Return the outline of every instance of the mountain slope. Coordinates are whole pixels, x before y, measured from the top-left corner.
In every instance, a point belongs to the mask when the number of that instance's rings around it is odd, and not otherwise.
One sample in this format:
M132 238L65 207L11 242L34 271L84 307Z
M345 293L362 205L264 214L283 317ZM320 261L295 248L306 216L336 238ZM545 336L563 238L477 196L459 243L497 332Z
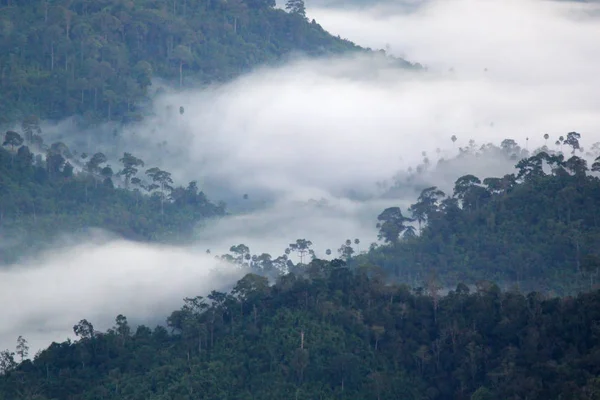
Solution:
M528 290L552 291L562 293L591 289L598 284L600 265L600 219L600 180L596 174L600 169L600 156L589 168L585 159L546 148L532 156L524 158L516 164L517 173L498 177L480 177L470 174L457 178L453 192L446 195L436 187L426 188L407 213L414 221L411 225L401 211L395 210L399 215L382 213L380 220L382 224L381 235L388 243L357 259L357 263L366 261L387 268L398 280L419 286L432 278L445 286L453 286L460 282L473 283L485 279L508 285L517 284ZM507 145L500 148L493 145L481 153L482 157L510 156L516 150ZM418 225L422 226L421 233L417 236ZM513 142L507 139L503 144Z
M146 98L153 78L167 79L175 85L186 84L195 81L204 83L229 79L258 65L276 61L293 51L314 55L364 50L350 42L330 35L315 22L309 22L299 13L290 13L274 8L274 2L267 0L150 0L64 0L58 1L30 0L16 3L8 1L9 6L0 7L0 115L5 121L20 120L32 113L42 119L58 119L73 115L84 115L88 121L137 119L141 116L140 106Z
M143 165L126 164L121 170L126 172L132 180L128 187L115 187L113 180L119 179L119 174L109 166L101 166L105 162L101 153L91 156L85 164L73 156L67 157L68 148L54 145L48 149L44 161L39 154L36 158L26 145L11 150L0 148L0 236L2 244L0 248L0 262L9 263L24 255L33 255L35 250L52 244L58 234L68 232L72 234L92 228L100 228L131 240L171 242L183 243L190 239L197 225L207 219L225 215L224 205L211 203L193 181L183 186L176 186L172 181L168 172L150 168L136 176ZM82 165L83 171L74 173L74 166ZM149 180L146 186L145 177Z
M143 326L133 329L122 315L117 316L114 328L105 333L95 331L91 322L83 320L73 326L79 342L55 343L29 361L16 365L15 360L27 354L26 342L21 338L15 354L8 351L1 354L0 399L133 399L157 400L228 399L375 399L438 400L562 399L593 400L600 394L600 349L597 326L600 315L600 292L562 299L546 299L534 292L526 296L515 292L501 293L495 285L481 284L473 294L463 284L443 298L434 288L428 296L401 286L385 286L379 270L371 268L350 270L338 261L331 263L315 260L296 275L285 275L271 288L263 277L248 275L229 293L212 292L207 298L186 299L183 307L168 318L169 331L161 326L153 330Z

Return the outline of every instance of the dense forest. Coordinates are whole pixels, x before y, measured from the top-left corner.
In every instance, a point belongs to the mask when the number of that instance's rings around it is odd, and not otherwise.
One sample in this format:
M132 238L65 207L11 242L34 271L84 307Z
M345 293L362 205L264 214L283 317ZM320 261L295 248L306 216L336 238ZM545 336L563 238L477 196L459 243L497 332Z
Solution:
M600 169L600 154L589 153L595 160L590 167L580 155L580 133L571 132L558 139L558 148L554 150L546 146L536 150L533 155L520 159L520 155L527 153L513 140L507 138L500 146L486 145L481 149L485 157L506 157L517 160L516 172L498 177L480 177L470 174L457 178L452 193L447 194L435 187L425 187L415 203L405 212L396 207L385 210L379 216L380 238L389 245L377 248L360 258L390 270L397 279L417 286L434 277L445 285L454 286L461 282L473 283L484 278L502 284L518 284L524 289L562 293L593 288L598 282L600 263L600 180L596 174Z
M166 327L130 326L125 315L117 315L114 328L106 332L96 332L92 321L82 320L72 327L79 340L55 343L29 360L27 338L19 337L15 351L4 351L0 356L0 399L91 399L189 400L194 399L461 399L481 400L554 399L590 400L600 398L600 291L563 298L548 298L538 293L501 292L494 284L482 282L472 291L463 284L443 297L434 285L423 291L386 283L383 270L367 265L350 269L341 261L314 260L295 272L281 276L272 287L265 278L255 274L245 275L229 293L212 291L207 297L185 298L183 307L169 315Z
M309 239L297 239L282 255L254 254L243 244L232 246L230 253L218 257L250 272L228 293L212 292L208 297L184 298L184 306L169 316L164 327L129 326L126 316L117 315L115 327L107 332L97 332L90 321L82 320L72 328L80 340L54 344L29 359L27 339L19 336L15 350L0 352L0 399L199 399L203 398L268 399L291 398L304 399L596 399L600 398L599 344L600 292L596 288L600 264L598 220L600 156L587 152L596 159L589 166L582 155L579 133L571 132L558 140L555 149L545 146L529 154L512 140L479 148L480 153L502 155L517 162L515 173L483 179L469 174L456 179L453 192L447 195L435 187L425 187L416 201L406 211L394 206L382 211L376 220L381 244L372 244L367 252L358 253L359 240L347 240L337 251L338 258L331 261L317 259ZM144 169L143 161L126 152L116 173L100 153L75 157L61 142L49 145L45 157L33 154L18 132L7 131L0 154L3 223L25 221L50 229L58 220L83 227L93 223L140 234L144 240L159 232L182 231L204 218L222 215L223 207L211 204L192 182L185 187L174 187L169 173L155 168ZM427 172L427 160L408 179ZM580 292L574 296L553 297L550 293ZM474 144L460 151L458 157L468 156ZM493 282L515 284L503 291ZM301 262L293 263L291 253L297 253ZM523 294L534 286L541 290Z
M19 121L32 114L42 119L59 119L76 115L86 123L111 120L127 122L141 118L153 79L160 78L178 86L224 81L260 65L276 62L295 51L312 56L353 51L367 51L350 42L330 35L315 22L306 20L303 0L289 1L288 12L275 8L275 0L93 0L18 0L3 0L0 10L0 122ZM396 60L402 66L411 66L402 60Z
M419 189L412 206L387 208L372 220L380 235L368 246L355 237L326 252L328 260L318 258L310 238L295 239L282 254L255 253L245 244L233 244L228 254L214 256L248 273L228 291L189 298L158 327L132 326L124 315L117 315L114 328L100 333L89 320L72 321L77 340L54 344L31 355L26 337L18 336L15 350L0 351L0 399L46 400L337 399L503 400L546 399L600 400L600 290L600 143L583 155L579 133L571 132L530 153L511 139L478 147L473 140L453 158L432 163L427 156L388 192ZM142 119L153 96L152 83L161 80L180 88L226 81L257 66L277 63L297 52L310 56L370 51L326 32L314 21L307 20L303 0L288 0L283 11L271 0L2 0L0 6L0 211L0 264L9 264L44 247L61 232L77 233L98 227L130 240L184 244L193 241L195 229L210 219L226 216L225 204L209 199L196 182L176 183L171 174L136 157L134 149L111 161L101 151L88 154L71 150L66 142L45 143L41 121L74 117L83 124L126 123ZM451 192L426 184L428 171L447 168L462 157L501 158L515 164L514 172L498 176L480 176L476 170L457 179ZM399 67L420 67L393 58Z
M28 254L52 244L49 239L63 232L76 232L91 228L101 228L131 240L170 242L184 243L192 238L194 230L204 220L225 215L225 205L211 203L193 180L184 186L176 185L168 172L155 167L145 168L144 161L129 153L124 153L114 171L104 154L73 154L64 143L58 142L45 146L40 136L35 133L40 128L36 125L25 125L25 137L29 136L30 146L24 145L25 138L15 131L8 131L4 136L3 146L0 150L0 237L4 243L0 247L0 262L11 263L24 254Z

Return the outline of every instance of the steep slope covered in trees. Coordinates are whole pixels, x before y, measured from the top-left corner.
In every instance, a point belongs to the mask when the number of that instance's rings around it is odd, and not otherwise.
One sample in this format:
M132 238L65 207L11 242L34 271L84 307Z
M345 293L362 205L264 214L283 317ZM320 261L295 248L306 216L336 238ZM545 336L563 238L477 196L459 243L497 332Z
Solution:
M574 143L573 154L566 157L563 153L546 148L516 163L517 173L483 179L471 174L460 177L456 182L452 194L447 195L436 187L425 188L416 202L404 213L397 207L386 210L379 216L380 236L388 245L379 247L362 257L393 272L397 279L419 285L430 279L437 279L445 285L455 285L459 282L474 282L483 279L512 284L522 284L525 288L560 292L589 289L597 283L600 265L600 179L593 173L600 171L600 156L590 168L584 159L574 155L579 146L577 133L572 132L562 140ZM506 140L498 152L520 152L513 141Z
M526 296L515 292L502 292L494 285L482 284L472 294L464 284L442 298L434 287L426 295L403 286L385 286L380 270L368 266L350 271L343 263L315 260L296 274L284 275L270 288L265 278L251 274L242 279L230 293L213 292L205 299L199 297L185 299L185 305L168 318L168 328L130 327L125 316L119 315L114 328L104 333L95 331L91 322L83 319L73 327L80 341L55 344L19 365L15 362L27 355L26 338L19 338L16 352L1 353L0 399L147 399L362 399L451 399L463 400L554 399L593 400L600 396L600 339L597 326L600 319L600 291L571 298L546 298L534 292Z
M179 86L192 79L204 83L229 79L258 65L276 61L293 51L314 55L364 50L350 42L334 37L325 31L315 22L309 22L304 15L303 7L292 6L289 13L275 8L273 0L128 0L62 0L58 1L32 0L15 2L8 0L0 7L0 117L4 120L20 120L31 113L42 119L58 119L73 115L83 115L88 122L104 120L129 120L141 117L140 105L147 97L153 77L164 78Z
M143 161L126 152L121 160L122 167L114 172L101 152L83 158L72 155L63 143L55 143L50 146L42 159L42 154L34 155L27 145L14 146L24 141L15 131L5 135L4 148L0 148L0 235L3 239L3 244L0 248L0 261L9 262L24 254L32 254L32 250L43 246L59 233L72 232L90 228L101 228L132 240L155 241L176 241L182 243L191 238L196 225L206 219L225 215L224 205L211 203L193 181L186 186L175 186L169 172L154 168L143 169ZM117 180L122 187L115 187L113 180Z

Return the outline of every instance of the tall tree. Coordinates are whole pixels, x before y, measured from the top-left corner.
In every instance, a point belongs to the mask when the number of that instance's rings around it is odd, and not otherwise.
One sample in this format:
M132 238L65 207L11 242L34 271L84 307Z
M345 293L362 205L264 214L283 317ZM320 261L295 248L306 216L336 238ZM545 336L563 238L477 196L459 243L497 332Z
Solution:
M305 4L303 0L287 0L285 8L291 13L294 14L302 16L300 17L306 18L306 11Z
M574 132L569 132L567 135L566 140L565 138L564 143L572 147L572 154L574 154L576 150L580 150L580 145L579 140L581 137L580 133Z
M422 223L431 218L439 209L440 201L445 197L445 193L435 186L424 189L419 196L417 203L410 206L409 210L414 218L418 223L419 227L420 232Z
M180 88L183 87L183 65L189 65L193 60L193 55L188 47L183 45L179 45L173 50L172 58L178 62L179 68L179 84Z
M100 169L100 165L106 162L107 161L107 157L102 153L100 152L96 152L90 159L86 164L86 168L89 172L94 174L99 173Z
M310 240L302 239L297 239L295 243L291 243L289 246L289 250L296 252L300 258L300 261L303 265L304 261L304 257L309 253L311 249L309 248L312 246L312 242Z
M19 355L21 362L28 356L29 348L27 340L21 336L17 337L17 341L16 354Z
M24 135L26 143L31 144L34 142L34 135L41 135L42 130L41 130L39 118L35 115L30 115L22 120L21 125Z
M4 146L11 146L11 150L15 151L14 150L14 148L22 145L24 140L23 139L17 132L10 130L6 132L4 140L2 144Z
M378 238L385 241L387 243L397 244L401 233L406 229L405 223L411 221L411 218L404 217L399 207L391 207L384 210L377 218L379 222L376 226L379 230Z
M81 338L84 339L91 339L95 337L95 331L93 326L90 322L85 319L82 319L78 324L74 325L73 330L76 336Z
M166 197L166 192L173 189L171 185L173 181L171 177L171 173L162 170L156 167L154 167L147 170L146 174L152 178L153 182L159 186L160 190L161 214L164 214L164 204Z
M338 253L342 259L348 262L351 258L354 253L354 250L352 246L352 241L348 238L343 245L338 249Z
M137 167L143 167L144 163L141 159L137 158L130 153L125 152L123 156L119 161L123 164L123 168L117 173L125 177L125 184L126 188L129 188L129 184L132 177L136 175L138 171Z

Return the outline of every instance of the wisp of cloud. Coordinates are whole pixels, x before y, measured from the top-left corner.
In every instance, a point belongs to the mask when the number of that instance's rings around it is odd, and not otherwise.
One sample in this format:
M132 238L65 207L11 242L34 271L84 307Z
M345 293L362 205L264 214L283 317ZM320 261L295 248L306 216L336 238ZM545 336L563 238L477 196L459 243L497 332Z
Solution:
M212 290L227 288L244 274L241 269L219 261L197 250L163 246L154 246L132 243L119 240L99 238L88 243L75 245L44 254L7 269L0 269L0 301L5 305L0 313L0 349L14 349L17 337L22 334L29 342L31 355L55 341L60 342L74 337L72 327L82 319L90 321L96 329L103 331L113 326L115 318L119 313L127 316L132 324L141 323L163 324L167 315L172 311L181 307L184 297L205 296Z

